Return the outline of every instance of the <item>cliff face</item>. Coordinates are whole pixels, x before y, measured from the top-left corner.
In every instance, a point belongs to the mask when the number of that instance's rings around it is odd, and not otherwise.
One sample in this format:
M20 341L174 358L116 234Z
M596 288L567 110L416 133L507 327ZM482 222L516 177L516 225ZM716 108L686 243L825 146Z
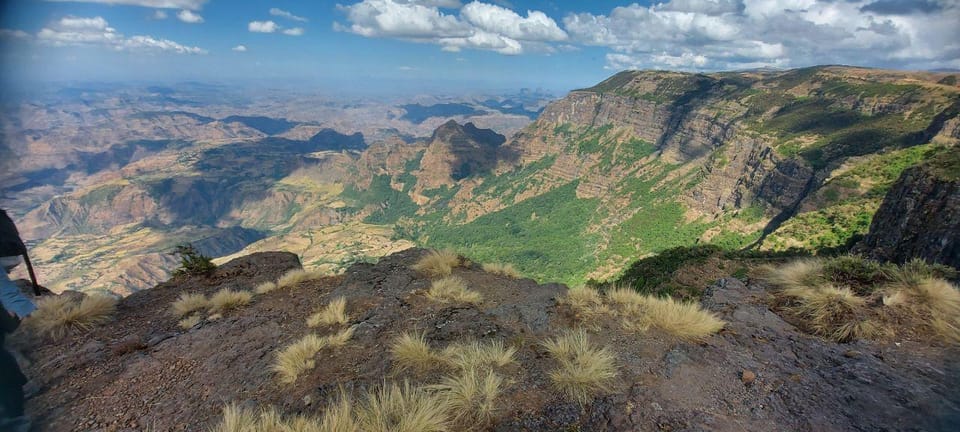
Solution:
M435 129L420 164L421 170L414 174L418 179L418 184L424 189L431 189L446 185L452 185L457 181L473 175L483 174L492 170L497 162L498 147L505 141L505 137L488 129L480 129L471 123L461 125L452 120Z
M856 246L856 250L874 258L902 263L915 257L960 268L960 149L954 147L929 163L906 170L883 200L873 219L869 232L862 242Z

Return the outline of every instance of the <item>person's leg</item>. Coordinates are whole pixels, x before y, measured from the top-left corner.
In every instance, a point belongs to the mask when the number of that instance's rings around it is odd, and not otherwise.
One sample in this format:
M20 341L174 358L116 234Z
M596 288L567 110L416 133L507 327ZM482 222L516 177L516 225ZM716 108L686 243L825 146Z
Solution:
M14 358L6 349L0 348L0 409L5 417L12 418L24 416L24 403L23 386L25 378L19 368L18 364Z

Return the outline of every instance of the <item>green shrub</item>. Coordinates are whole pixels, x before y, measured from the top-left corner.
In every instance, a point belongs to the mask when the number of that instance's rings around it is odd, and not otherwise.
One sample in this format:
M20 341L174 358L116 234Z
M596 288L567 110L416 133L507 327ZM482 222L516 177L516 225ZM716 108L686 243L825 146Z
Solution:
M174 272L174 276L187 275L203 275L211 273L217 266L212 262L211 258L202 254L192 244L184 243L177 246L172 254L180 257L180 266Z

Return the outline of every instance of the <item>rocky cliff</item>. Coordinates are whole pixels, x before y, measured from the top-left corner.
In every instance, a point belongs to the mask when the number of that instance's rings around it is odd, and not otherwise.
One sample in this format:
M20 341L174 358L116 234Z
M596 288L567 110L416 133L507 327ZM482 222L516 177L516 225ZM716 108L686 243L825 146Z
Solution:
M960 148L951 148L925 164L906 170L892 187L875 214L868 235L855 247L856 251L878 259L900 263L916 258L960 268Z

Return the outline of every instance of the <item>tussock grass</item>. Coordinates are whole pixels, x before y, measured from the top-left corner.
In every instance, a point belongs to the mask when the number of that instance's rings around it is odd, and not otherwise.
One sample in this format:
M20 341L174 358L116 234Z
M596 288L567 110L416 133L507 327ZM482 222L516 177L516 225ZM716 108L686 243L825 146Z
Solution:
M253 294L248 291L233 291L225 288L211 295L208 305L208 311L211 313L221 313L247 305L252 301Z
M285 418L272 408L256 410L242 407L235 404L229 404L224 407L222 421L211 430L215 432L350 432L361 432L357 429L343 429L324 428L323 424L302 416L295 416L291 418Z
M239 406L235 404L227 404L223 410L223 417L219 425L213 428L213 432L253 432L258 431L259 421L257 413L251 410Z
M825 285L816 288L796 287L784 290L781 295L797 299L788 310L803 320L808 329L815 334L840 342L844 342L867 336L872 336L873 327L860 319L858 310L864 306L865 302L863 298L856 296L849 288L837 288L831 285Z
M823 265L822 261L815 259L801 259L776 267L768 266L764 268L764 280L773 285L784 289L799 288L815 288L824 283L823 270Z
M460 370L481 370L492 367L504 367L514 362L514 356L517 350L513 347L506 347L502 341L498 340L487 343L481 343L477 341L471 342L451 344L442 351L442 356L447 363Z
M451 276L453 268L458 267L460 263L460 258L456 253L450 250L434 250L429 252L410 268L416 271L427 275L432 278Z
M90 295L79 301L65 296L43 297L37 301L37 309L28 317L26 321L32 329L42 336L48 336L54 339L59 339L74 331L88 331L94 327L105 323L111 320L116 308L117 300L111 297L99 295Z
M177 300L172 303L171 308L173 314L177 317L182 317L194 312L208 308L209 304L209 300L204 295L197 293L181 293Z
M426 294L428 298L434 301L442 303L464 303L477 304L482 302L482 297L478 292L467 289L465 282L461 278L454 276L449 276L432 282L430 290Z
M475 369L466 369L459 374L445 378L440 384L430 386L430 389L438 391L445 397L455 421L464 420L477 421L481 423L487 423L493 418L497 410L496 402L501 392L503 380L500 376L491 371L481 373Z
M595 323L598 318L609 313L609 308L603 303L603 299L599 292L592 288L584 286L569 288L566 295L558 299L558 303L568 305L573 312L576 319L591 327L595 327Z
M268 293L277 289L277 284L271 281L267 281L257 285L254 289L254 293L260 295Z
M644 295L643 304L640 308L640 327L647 325L657 328L665 332L683 339L692 340L702 339L717 332L723 328L725 323L713 314L704 310L697 304L678 301L670 297L660 298ZM628 322L625 326L629 327L636 324Z
M776 295L783 303L781 309L799 320L800 327L814 334L839 342L845 342L857 339L879 339L895 334L937 338L960 344L960 291L942 278L957 274L954 270L945 266L927 263L916 259L901 265L875 263L858 256L849 255L818 260L805 259L768 272L767 280L778 289Z
M608 390L612 381L617 375L617 371L614 354L605 347L598 348L591 344L584 330L580 329L561 335L542 344L558 362L558 368L550 372L549 376L555 387L569 397L583 405L596 395Z
M508 263L487 263L483 264L482 268L485 272L502 275L511 278L518 278L521 276L519 272L512 264Z
M401 385L390 383L368 393L363 402L356 410L356 419L360 430L376 432L435 432L448 431L450 427L450 420L448 414L450 408L449 401L444 396L429 392L422 388L411 386L407 381Z
M347 343L352 337L355 330L355 325L350 327L342 330L334 335L326 336L327 344L333 347L340 347L346 345Z
M312 328L324 325L345 324L350 320L345 311L346 305L346 299L343 297L337 297L321 309L312 315L307 320L307 325Z
M320 279L324 277L324 274L320 272L309 271L302 269L293 269L283 274L276 283L276 289L280 289L293 287L303 282Z
M300 374L315 367L315 357L318 352L329 344L329 339L310 334L288 346L278 353L273 369L280 377L281 382L288 384L294 383Z
M319 426L319 432L361 432L354 415L355 411L353 401L341 393L341 397L335 402L329 403L323 415L322 420Z
M952 343L960 343L960 290L948 282L941 279L929 278L922 279L914 274L915 279L902 278L889 287L891 294L884 296L884 305L892 306L908 315L912 321L917 322L938 337Z
M202 318L199 314L194 314L177 322L178 326L183 329L188 329L192 328L198 324L199 324Z
M411 333L407 332L402 334L394 340L390 348L395 367L399 370L412 370L418 372L424 372L435 368L439 365L446 363L444 357L438 353L432 350L425 340L424 334L420 333Z

